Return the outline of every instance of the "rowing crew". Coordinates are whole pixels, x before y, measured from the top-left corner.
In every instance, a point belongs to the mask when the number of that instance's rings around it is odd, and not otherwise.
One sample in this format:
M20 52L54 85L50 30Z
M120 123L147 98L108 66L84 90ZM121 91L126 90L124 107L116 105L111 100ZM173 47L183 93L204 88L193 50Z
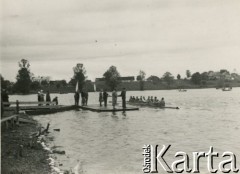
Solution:
M165 102L163 97L161 100L158 100L158 99L155 95L154 99L152 95L151 98L149 95L147 99L146 100L144 96L139 96L141 97L135 96L137 97L133 96L130 96L129 101L130 102L142 102L152 104L150 103L154 104L158 104L156 105L163 107L165 106Z

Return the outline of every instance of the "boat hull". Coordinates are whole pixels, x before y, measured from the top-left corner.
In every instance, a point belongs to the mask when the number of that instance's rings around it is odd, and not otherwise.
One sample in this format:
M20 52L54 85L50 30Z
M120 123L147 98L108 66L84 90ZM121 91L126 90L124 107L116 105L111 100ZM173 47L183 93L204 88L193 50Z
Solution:
M135 105L139 106L150 107L162 109L179 109L179 107L164 106L158 106L158 105L154 103L140 102L126 102L130 105Z

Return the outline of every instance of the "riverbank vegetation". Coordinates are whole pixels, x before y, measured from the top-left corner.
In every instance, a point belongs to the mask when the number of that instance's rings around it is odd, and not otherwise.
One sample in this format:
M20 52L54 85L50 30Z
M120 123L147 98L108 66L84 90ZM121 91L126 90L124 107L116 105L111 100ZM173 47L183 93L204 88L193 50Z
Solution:
M40 145L33 147L29 146L29 138L30 134L37 131L38 129L36 124L23 124L10 130L4 130L2 126L1 137L1 172L4 174L33 174L31 173L38 174L49 174L51 171L47 161L49 153L46 151L44 151Z

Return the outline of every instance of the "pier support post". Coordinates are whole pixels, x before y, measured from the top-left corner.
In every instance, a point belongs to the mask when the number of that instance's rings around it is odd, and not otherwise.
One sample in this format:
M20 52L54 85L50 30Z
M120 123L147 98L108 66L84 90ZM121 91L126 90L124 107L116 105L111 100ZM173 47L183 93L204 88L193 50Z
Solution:
M16 119L16 125L19 126L19 116L17 116Z
M11 121L11 128L15 127L14 126L14 118L12 118Z
M4 122L6 123L6 129L8 129L8 121Z
M16 113L19 114L19 102L20 101L16 100Z
M49 128L50 124L51 123L48 123L46 129L46 133L48 133Z

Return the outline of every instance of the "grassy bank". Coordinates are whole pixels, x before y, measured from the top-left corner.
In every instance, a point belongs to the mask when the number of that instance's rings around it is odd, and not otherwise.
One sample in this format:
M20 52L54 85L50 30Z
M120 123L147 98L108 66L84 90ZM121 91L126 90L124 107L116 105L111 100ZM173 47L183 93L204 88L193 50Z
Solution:
M1 173L4 174L50 174L50 168L47 161L48 156L48 152L44 151L41 147L29 147L29 137L31 133L37 132L38 128L38 124L21 124L20 126L10 129L5 130L2 126L1 139Z

